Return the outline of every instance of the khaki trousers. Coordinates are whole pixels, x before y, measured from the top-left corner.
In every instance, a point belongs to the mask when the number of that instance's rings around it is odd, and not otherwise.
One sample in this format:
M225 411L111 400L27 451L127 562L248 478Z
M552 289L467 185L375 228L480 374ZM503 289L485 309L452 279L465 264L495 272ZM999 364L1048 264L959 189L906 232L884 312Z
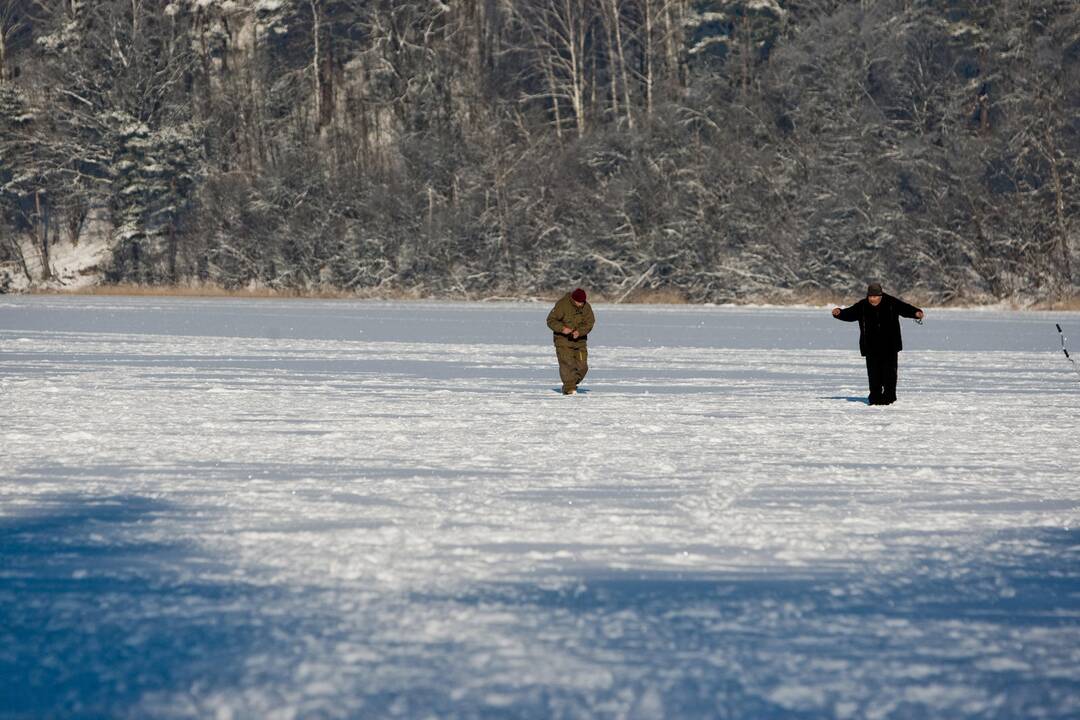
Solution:
M588 353L586 344L573 344L562 342L556 342L555 347L559 365L559 369L563 392L567 393L575 389L588 372Z

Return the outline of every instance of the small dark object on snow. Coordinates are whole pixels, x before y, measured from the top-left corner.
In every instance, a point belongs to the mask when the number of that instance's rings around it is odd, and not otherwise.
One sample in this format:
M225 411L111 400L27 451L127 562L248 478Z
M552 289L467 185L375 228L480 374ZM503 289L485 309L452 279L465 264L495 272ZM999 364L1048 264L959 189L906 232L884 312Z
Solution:
M1071 357L1067 347L1067 341L1060 324L1054 323L1057 329L1060 337L1062 350L1065 356L1072 365L1075 371L1080 375L1080 366L1078 366L1075 360Z

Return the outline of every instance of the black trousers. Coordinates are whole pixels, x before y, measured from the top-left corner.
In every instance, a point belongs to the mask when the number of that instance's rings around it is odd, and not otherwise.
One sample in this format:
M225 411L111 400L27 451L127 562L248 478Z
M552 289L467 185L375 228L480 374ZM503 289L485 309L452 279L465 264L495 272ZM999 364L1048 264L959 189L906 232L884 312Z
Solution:
M866 359L865 357L869 384L869 404L887 404L895 402L898 371L898 353L892 352L867 354Z

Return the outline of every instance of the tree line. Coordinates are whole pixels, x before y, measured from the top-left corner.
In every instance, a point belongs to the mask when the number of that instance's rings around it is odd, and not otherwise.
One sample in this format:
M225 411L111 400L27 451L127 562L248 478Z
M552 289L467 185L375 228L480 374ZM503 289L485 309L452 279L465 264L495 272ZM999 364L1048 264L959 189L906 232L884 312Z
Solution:
M792 297L856 290L870 278L935 301L1055 297L1078 292L1080 181L1080 4L1072 0L44 0L0 0L0 261L35 282L50 281L50 248L104 234L111 252L103 271L107 282L395 293L476 298L539 295L581 283L613 301L656 292L697 302Z

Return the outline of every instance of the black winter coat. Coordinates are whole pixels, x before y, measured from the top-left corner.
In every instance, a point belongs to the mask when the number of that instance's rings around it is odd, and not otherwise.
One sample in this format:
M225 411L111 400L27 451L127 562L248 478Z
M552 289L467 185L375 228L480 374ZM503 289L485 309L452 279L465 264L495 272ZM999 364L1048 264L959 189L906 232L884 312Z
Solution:
M885 294L878 306L872 306L866 298L847 308L842 309L837 319L849 322L858 321L860 329L859 347L862 356L898 352L902 350L902 340L899 317L915 318L920 309L892 296Z

